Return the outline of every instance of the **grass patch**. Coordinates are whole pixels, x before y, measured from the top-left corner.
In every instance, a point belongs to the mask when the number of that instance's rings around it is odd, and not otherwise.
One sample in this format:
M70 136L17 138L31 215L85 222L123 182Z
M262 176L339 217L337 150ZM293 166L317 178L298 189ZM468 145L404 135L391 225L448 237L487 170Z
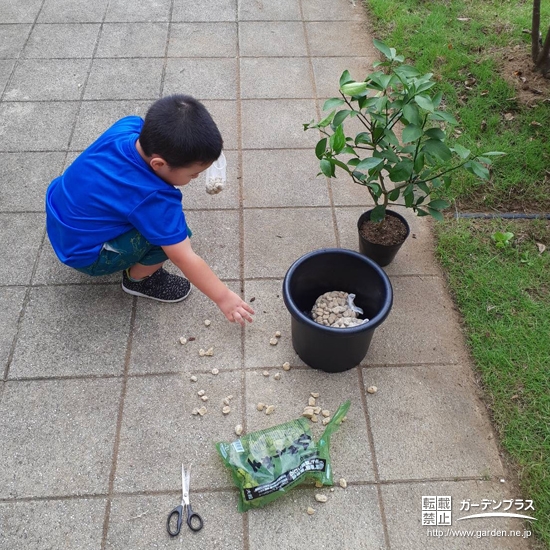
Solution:
M372 15L377 35L405 56L421 70L434 73L449 110L455 114L460 123L459 143L474 151L502 151L508 154L496 161L490 183L481 183L468 173L453 174L452 195L460 210L485 210L550 212L550 131L550 104L541 101L538 105L524 105L517 98L517 90L500 75L500 64L511 55L530 51L530 36L521 31L530 28L531 3L449 0L439 3L416 0L366 0L366 4ZM541 6L541 22L550 21L550 2Z
M550 223L538 221L507 222L497 221L470 221L460 220L437 224L436 231L438 239L437 254L448 275L449 284L464 318L469 345L488 396L488 403L503 446L518 465L520 483L525 497L534 500L537 520L531 525L545 543L550 544L550 350L550 253L540 254L536 242L550 247ZM511 247L498 249L490 236L497 231L509 231L515 234Z

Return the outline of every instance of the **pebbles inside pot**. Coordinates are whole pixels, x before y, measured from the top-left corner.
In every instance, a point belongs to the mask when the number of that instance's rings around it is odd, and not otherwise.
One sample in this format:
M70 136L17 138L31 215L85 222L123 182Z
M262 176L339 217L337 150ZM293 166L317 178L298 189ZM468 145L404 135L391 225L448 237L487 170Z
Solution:
M355 295L342 291L332 291L322 294L316 301L311 312L312 319L319 324L336 328L345 328L361 325L369 320L358 317L362 312L353 302Z

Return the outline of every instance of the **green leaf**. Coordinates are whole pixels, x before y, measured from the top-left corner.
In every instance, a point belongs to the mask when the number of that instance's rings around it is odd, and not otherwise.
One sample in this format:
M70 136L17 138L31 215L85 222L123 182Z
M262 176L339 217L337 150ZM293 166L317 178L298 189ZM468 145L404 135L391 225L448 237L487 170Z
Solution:
M348 166L355 167L359 164L360 160L359 158L355 157L353 158L352 158L347 162Z
M355 143L356 145L361 144L367 144L372 145L371 141L371 137L370 133L366 132L362 132L358 134L357 134L355 139Z
M340 88L341 92L346 95L351 96L356 96L366 91L367 87L367 82L348 82L350 83L343 84Z
M417 106L411 103L409 103L403 106L403 118L408 122L417 126L421 125L419 113Z
M345 84L353 81L353 79L350 74L348 70L344 70L344 71L341 76L339 82L340 87Z
M327 100L326 100L323 106L323 111L326 111L340 106L346 102L342 99L338 98L332 98Z
M438 92L432 99L432 101L433 105L437 108L440 104L442 100L443 95L442 92Z
M430 128L423 133L430 138L435 139L442 141L446 140L446 135L441 129L437 128Z
M350 173L350 171L347 165L343 162L337 159L333 158L329 160L332 163L346 171L348 173Z
M347 110L341 110L336 113L332 122L332 126L335 128L340 126L345 119L349 116L352 111L345 109Z
M330 178L333 176L334 172L334 165L330 163L331 162L325 159L320 160L320 167L321 171L325 176Z
M345 137L342 126L338 126L335 132L331 135L329 139L329 143L333 150L335 154L339 154L346 145Z
M358 170L370 170L377 167L382 163L383 163L384 159L372 157L368 157L364 159L356 166L357 171Z
M436 111L432 113L427 117L431 120L442 121L449 123L453 125L458 125L457 121L453 116L448 113L444 111Z
M388 199L393 202L397 200L398 200L400 194L400 190L398 189L393 189L388 195Z
M421 128L415 124L410 124L404 128L402 134L402 142L407 143L415 141L423 135L422 127Z
M508 154L504 152L497 152L493 151L495 152L489 152L483 153L483 156L502 156Z
M484 180L488 180L490 176L489 170L478 162L472 160L464 164L464 168L468 171L480 178Z
M377 205L372 211L370 216L370 220L376 223L384 220L386 215L386 208L382 205Z
M414 161L414 171L419 174L422 170L425 164L425 157L424 153L420 152L419 152Z
M387 170L391 181L394 182L402 182L406 181L411 177L413 170L413 163L411 159L406 159L394 165L396 166Z
M317 127L322 128L326 127L331 124L332 121L335 115L335 112L333 111L326 117L320 121L317 125Z
M470 150L464 147L459 144L455 144L453 148L452 148L460 157L461 158L465 160L470 156L471 152Z
M318 159L322 159L323 156L326 150L327 140L327 138L322 138L317 144L315 149L315 153Z
M445 144L438 140L430 139L424 143L422 147L422 151L428 154L433 157L435 157L443 162L447 162L452 158L452 154L449 148Z
M438 221L443 221L444 219L444 217L442 213L438 210L433 209L428 206L427 208L428 212L432 217Z
M422 95L418 95L414 97L414 100L417 104L419 106L423 109L430 112L433 112L435 108L430 97Z
M375 39L373 41L374 46L387 58L391 60L393 58L391 50L385 43L379 40Z
M427 206L430 208L437 210L443 210L449 207L451 205L448 201L440 199L430 201Z
M420 208L417 208L416 211L418 216L421 217L427 216L430 214L427 211Z

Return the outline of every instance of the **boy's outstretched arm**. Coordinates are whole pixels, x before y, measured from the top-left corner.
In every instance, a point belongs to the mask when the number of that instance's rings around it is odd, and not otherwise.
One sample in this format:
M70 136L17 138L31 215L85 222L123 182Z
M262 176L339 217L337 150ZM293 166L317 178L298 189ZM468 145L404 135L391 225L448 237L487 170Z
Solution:
M244 326L245 321L252 322L253 309L235 293L228 288L214 273L204 260L192 250L189 237L179 243L162 247L169 258L183 273L191 283L215 303L220 309L228 320L232 322L237 322Z

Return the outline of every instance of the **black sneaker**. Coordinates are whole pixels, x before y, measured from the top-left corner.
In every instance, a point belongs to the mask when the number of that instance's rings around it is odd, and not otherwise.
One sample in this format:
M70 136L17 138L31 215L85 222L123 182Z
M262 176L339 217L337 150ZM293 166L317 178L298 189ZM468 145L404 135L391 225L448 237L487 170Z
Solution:
M126 270L123 271L122 289L129 294L153 299L158 301L167 302L178 302L184 300L189 294L191 290L191 284L186 278L168 273L165 269L160 268L153 274L137 282L131 281Z

